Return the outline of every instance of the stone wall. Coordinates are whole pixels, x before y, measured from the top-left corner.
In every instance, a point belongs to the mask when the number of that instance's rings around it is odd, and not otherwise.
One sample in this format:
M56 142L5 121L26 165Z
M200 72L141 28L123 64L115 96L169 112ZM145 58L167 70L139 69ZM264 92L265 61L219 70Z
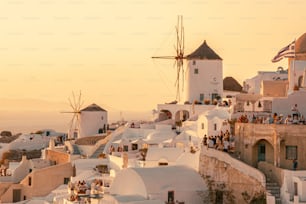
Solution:
M245 164L242 162L233 158L227 153L212 149L206 149L206 147L202 149L200 157L199 172L207 183L210 190L209 196L209 200L213 203L230 203L232 204L236 203L238 204L249 203L253 200L265 200L265 176L261 172L254 168Z
M65 152L61 152L53 150L47 149L46 152L46 159L49 160L50 160L56 163L57 164L63 164L69 162L70 162L70 156L69 154Z
M280 124L264 124L242 123L235 123L235 150L240 153L242 160L252 166L257 166L258 158L258 145L262 143L266 145L266 161L277 166L281 168L288 169L292 169L292 158L287 158L286 151L287 146L296 146L297 150L298 170L305 170L306 164L306 154L303 153L306 151L306 125L298 125L290 124L292 125Z
M2 195L6 192L13 183L7 182L0 182L0 204L2 202L1 199Z
M8 189L1 197L1 202L6 203L12 203L13 199L13 189L21 189L21 200L28 199L32 199L30 198L35 197L46 196L53 190L59 186L59 185L64 184L64 178L69 179L73 174L73 168L69 162L65 164L57 165L49 167L42 169L38 169L29 174L18 184L12 184Z
M296 171L283 169L276 167L273 165L266 162L259 162L258 167L259 169L267 175L274 181L278 183L280 187L280 191L281 195L282 203L290 203L290 200L294 197L295 193L294 184L294 177L299 178L304 178L306 174L306 170L302 171L303 170ZM299 195L300 199L299 197L300 202L305 202L305 200L302 200L301 197L303 195Z

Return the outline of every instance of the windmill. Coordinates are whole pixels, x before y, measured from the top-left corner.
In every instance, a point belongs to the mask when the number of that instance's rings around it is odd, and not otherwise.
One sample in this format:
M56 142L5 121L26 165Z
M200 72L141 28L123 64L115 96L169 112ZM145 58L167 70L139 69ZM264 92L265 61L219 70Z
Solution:
M175 83L176 89L176 100L180 101L180 79L182 82L182 89L184 85L184 74L183 61L186 57L184 55L184 33L183 20L183 16L178 16L178 20L176 28L176 43L174 46L176 54L177 55L171 56L154 56L151 58L156 59L174 59L174 67L176 67L176 79Z
M83 102L81 99L81 91L77 97L74 93L73 91L72 94L72 99L68 98L69 104L72 109L72 111L65 111L61 113L72 113L73 115L71 120L69 123L69 127L68 138L70 139L77 138L79 134L80 124L80 118L81 108L83 104Z

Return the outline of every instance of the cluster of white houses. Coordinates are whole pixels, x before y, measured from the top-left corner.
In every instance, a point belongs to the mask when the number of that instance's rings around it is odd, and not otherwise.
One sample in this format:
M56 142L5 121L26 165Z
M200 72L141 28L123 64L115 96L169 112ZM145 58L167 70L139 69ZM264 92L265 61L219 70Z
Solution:
M110 133L106 133L107 119L107 111L94 104L80 111L80 124L75 139L66 140L64 145L55 145L51 138L49 147L43 149L42 158L29 161L24 156L20 163L12 163L7 170L11 174L0 177L0 199L2 203L19 202L26 200L44 203L70 203L83 202L116 204L127 203L147 204L182 203L248 203L256 201L264 201L268 203L306 203L306 148L306 125L271 124L251 122L253 117L262 118L272 117L272 114L281 115L292 115L291 107L296 104L299 110L299 116L306 115L306 105L303 101L306 97L306 33L295 42L295 57L288 58L289 64L288 70L279 67L275 72L259 72L254 78L246 80L240 90L233 91L223 83L222 59L205 42L187 57L187 67L185 81L185 94L181 103L157 105L158 114L155 121L144 123L129 123ZM202 142L204 135L216 137L227 130L235 137L235 148L233 154L205 147ZM101 137L98 142L91 144L92 136ZM246 117L249 121L235 121L241 116ZM79 139L90 140L86 144L78 143ZM293 163L297 164L293 170Z

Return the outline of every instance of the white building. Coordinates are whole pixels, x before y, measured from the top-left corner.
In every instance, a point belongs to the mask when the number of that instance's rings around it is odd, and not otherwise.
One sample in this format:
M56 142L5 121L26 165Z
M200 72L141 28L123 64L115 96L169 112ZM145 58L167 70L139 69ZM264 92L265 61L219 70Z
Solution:
M146 168L130 168L122 170L115 178L109 192L113 197L113 203L126 203L125 196L131 203L135 203L130 199L134 196L137 201L141 198L144 202L146 199L149 204L153 200L162 201L168 203L176 202L177 201L183 203L203 203L204 197L208 190L208 189L204 181L196 171L186 166L162 166L164 167ZM120 196L120 200L116 198Z
M257 75L250 79L246 79L243 83L243 91L244 91L251 94L258 94L262 93L262 85L263 81L287 81L288 79L288 71L283 69L282 67L278 67L277 70L278 71L258 71Z
M91 105L85 108L80 111L80 123L79 138L85 137L88 136L93 136L95 135L104 133L106 131L107 127L108 120L107 116L107 111L95 104L91 104Z
M197 120L198 126L198 135L200 135L204 138L204 135L211 136L219 135L221 131L225 132L226 130L230 131L230 126L228 122L229 116L230 118L229 110L228 108L224 108L218 107L212 110L208 111L207 111L199 115L198 122Z
M295 45L295 57L293 58L288 58L289 68L289 74L288 72L289 78L289 88L288 93L292 93L295 89L303 87L305 88L305 81L306 59L306 33L305 33L297 39Z
M203 102L206 100L212 101L219 96L222 96L223 92L223 72L222 61L221 57L217 54L207 45L206 41L204 41L203 44L192 53L187 56L187 66L184 85L185 96L183 102L189 101L187 102L193 103L194 101Z

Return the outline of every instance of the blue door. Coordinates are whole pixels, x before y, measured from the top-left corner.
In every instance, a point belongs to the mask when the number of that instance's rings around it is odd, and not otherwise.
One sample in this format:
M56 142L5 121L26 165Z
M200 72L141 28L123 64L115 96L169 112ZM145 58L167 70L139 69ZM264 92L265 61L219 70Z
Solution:
M265 161L265 153L266 151L265 144L258 144L258 161Z

